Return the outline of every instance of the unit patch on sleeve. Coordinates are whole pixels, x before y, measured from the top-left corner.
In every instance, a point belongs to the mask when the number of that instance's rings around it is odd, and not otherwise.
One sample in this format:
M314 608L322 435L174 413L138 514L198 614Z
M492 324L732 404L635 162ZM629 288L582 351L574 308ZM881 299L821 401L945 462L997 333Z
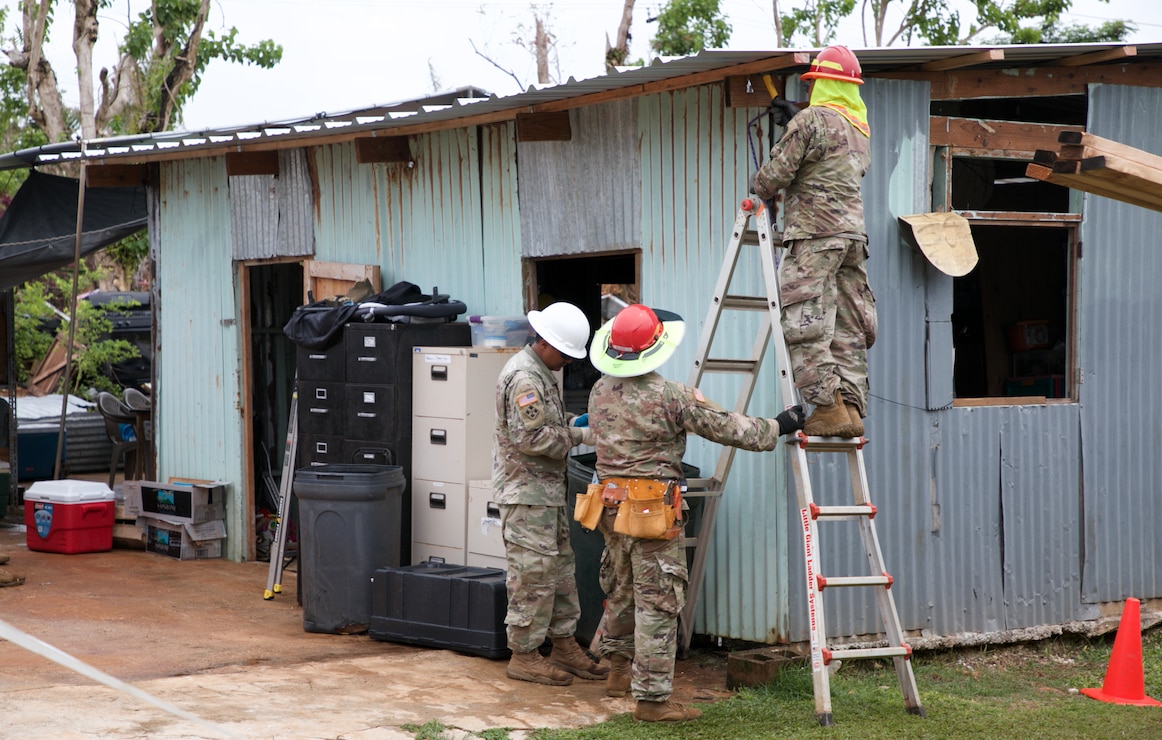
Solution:
M514 390L514 398L516 410L520 417L523 425L527 429L536 429L544 424L544 408L537 390L526 381L519 384Z

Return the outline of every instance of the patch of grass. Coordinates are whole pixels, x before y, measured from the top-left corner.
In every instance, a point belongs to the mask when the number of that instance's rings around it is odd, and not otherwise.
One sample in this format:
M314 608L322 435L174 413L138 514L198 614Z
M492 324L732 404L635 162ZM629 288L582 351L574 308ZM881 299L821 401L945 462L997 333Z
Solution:
M407 724L400 726L403 730L414 733L415 740L448 740L451 736L447 731L447 726L437 720L430 720L423 725Z
M475 733L474 736L482 739L483 740L509 740L510 734L513 728L496 728L494 729L488 729Z
M1113 634L1101 638L1061 637L1032 644L981 647L915 655L912 662L926 718L907 714L891 661L848 661L831 680L831 705L835 726L820 727L815 718L811 674L805 665L786 670L767 686L744 689L727 701L698 705L705 713L699 721L670 725L635 723L627 713L599 725L573 730L540 730L530 736L536 740L651 740L669 738L817 738L829 740L864 740L922 738L1051 738L1063 740L1162 737L1162 707L1139 707L1102 703L1076 692L1080 688L1101 687L1114 642ZM1143 664L1147 694L1162 699L1162 628L1143 635Z

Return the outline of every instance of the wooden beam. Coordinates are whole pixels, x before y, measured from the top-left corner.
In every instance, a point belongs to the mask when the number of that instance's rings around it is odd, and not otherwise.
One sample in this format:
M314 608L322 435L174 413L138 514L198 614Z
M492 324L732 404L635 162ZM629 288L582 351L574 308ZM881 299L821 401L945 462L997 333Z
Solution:
M1099 63L1136 56L1136 46L1122 46L1116 48L1063 58L1056 63L1061 67L1075 67Z
M1074 162L1059 162L1052 168L1032 163L1027 165L1025 174L1039 180L1075 189L1153 210L1162 211L1162 196L1153 196L1138 188L1128 187L1121 183L1105 181L1097 176L1083 176L1065 171L1057 172L1058 166L1063 170L1068 170L1070 166L1076 167L1078 163Z
M386 163L404 163L412 161L408 137L404 136L379 136L358 138L355 140L356 156L357 162L361 164Z
M279 175L279 169L278 152L273 150L262 152L243 152L227 153L226 158L227 172L228 176L263 175Z
M1004 51L1000 49L990 49L985 51L929 62L919 66L920 70L937 72L963 68L992 62L1003 61L1005 57Z
M91 187L133 187L146 185L148 180L148 168L144 165L101 165L101 166L86 166L86 186Z
M1026 159L1032 157L1036 150L1050 148L1064 131L1082 131L1082 127L1048 124L1022 123L1005 121L939 116L930 116L930 145L960 148L992 149L1009 156Z
M1063 131L1058 136L1058 142L1069 145L1082 147L1083 156L1077 159L1102 155L1112 156L1140 163L1155 169L1162 170L1162 157L1143 150L1090 134L1084 131Z
M518 113L516 117L517 142L571 141L571 132L570 115L567 111L540 113Z
M1011 68L938 72L912 71L877 72L874 77L889 79L904 79L930 82L930 100L963 100L981 98L1027 97L1036 96L1085 95L1092 84L1132 85L1146 87L1162 87L1162 62L1136 62L1132 64L1116 64L1080 67L1057 67Z
M749 107L758 108L767 108L774 99L767 85L767 77L775 90L775 96L783 95L784 85L784 78L764 73L756 73L749 75L731 76L725 79L726 103L727 108Z

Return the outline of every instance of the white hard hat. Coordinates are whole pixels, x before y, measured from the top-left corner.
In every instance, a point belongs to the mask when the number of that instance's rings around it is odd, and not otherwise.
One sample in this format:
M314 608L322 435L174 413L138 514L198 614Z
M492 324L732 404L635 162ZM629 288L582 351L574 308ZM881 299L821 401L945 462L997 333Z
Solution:
M586 347L590 334L590 326L588 320L579 308L567 302L555 302L542 311L534 310L529 312L527 318L535 333L560 352L575 359L586 357Z

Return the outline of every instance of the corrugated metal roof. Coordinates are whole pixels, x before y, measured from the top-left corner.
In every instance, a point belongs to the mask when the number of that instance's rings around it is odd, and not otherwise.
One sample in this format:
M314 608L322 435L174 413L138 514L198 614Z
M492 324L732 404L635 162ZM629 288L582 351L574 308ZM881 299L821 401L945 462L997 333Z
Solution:
M463 88L427 98L331 114L319 112L302 118L191 132L170 132L84 141L49 144L0 156L0 170L80 160L120 163L170 160L236 151L277 149L302 145L308 140L348 138L407 128L406 133L447 128L449 122L472 118L472 124L513 119L518 112L565 109L586 104L588 96L622 91L626 97L658 91L656 84L674 80L676 87L720 79L730 75L772 70L804 68L816 49L773 49L749 51L708 49L692 56L659 60L646 67L620 68L612 73L546 86L533 85L521 93L505 96L490 95L476 87ZM1155 61L1162 56L1162 43L1136 45L1099 43L1081 44L998 46L949 46L855 49L866 76L884 72L925 71L923 66L963 58L966 64L957 68L992 69L1060 64L1067 59L1106 52L1125 55L1112 60L1124 63Z

